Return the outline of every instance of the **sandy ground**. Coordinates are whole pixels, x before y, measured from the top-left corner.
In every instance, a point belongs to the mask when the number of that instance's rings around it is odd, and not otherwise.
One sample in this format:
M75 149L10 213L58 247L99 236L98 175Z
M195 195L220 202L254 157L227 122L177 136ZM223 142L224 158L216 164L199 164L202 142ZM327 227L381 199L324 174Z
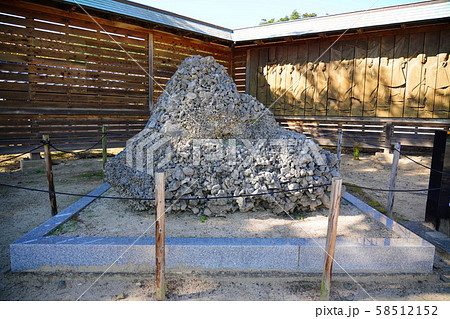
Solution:
M360 160L353 160L353 155L349 154L343 154L342 158L341 173L345 182L366 187L381 189L388 189L389 186L392 162L392 158L387 158L380 154L375 156L364 154L360 156ZM418 192L416 193L395 193L394 205L393 209L394 217L415 221L423 221L425 217L425 212L427 196L427 192ZM397 189L428 189L430 171L406 158L402 157L399 162L398 172L396 186ZM364 190L372 199L380 203L384 209L387 203L388 192ZM413 160L429 167L431 166L431 156L409 156Z
M243 213L226 214L226 218L220 217L202 218L193 214L186 213L170 214L166 215L166 237L220 237L297 238L326 237L328 218L328 209L319 209L319 210L299 215L289 215L277 216L269 211L258 211ZM126 201L105 199L99 199L71 220L52 233L52 235L77 237L90 236L123 237L154 236L155 232L153 212L138 212L130 208ZM359 238L398 237L395 233L386 228L380 223L370 218L348 203L343 201L339 214L338 237ZM110 190L103 195L110 196L119 196L114 190Z
M81 300L154 300L154 274L103 274L80 274L68 272L55 274L13 273L9 271L9 244L49 218L50 212L48 197L42 194L0 187L0 300L76 300L90 287ZM289 273L259 272L229 272L193 273L168 273L169 300L318 300L321 275L300 275ZM357 275L350 277L346 275L337 275L333 277L331 300L450 300L450 270L449 263L436 256L434 270L432 274L418 275L395 274ZM102 179L100 172L101 162L97 159L86 159L66 162L55 167L55 190L86 193L101 185ZM362 156L360 161L352 161L349 155L344 155L342 170L344 179L354 184L387 188L390 164L372 156ZM412 220L419 220L423 218L426 195L404 195L397 196L394 209L399 217ZM398 186L404 188L427 188L429 171L402 159ZM9 172L11 165L1 169L0 178L1 183L46 189L45 173L37 171L26 174L19 172ZM63 209L78 199L72 197L58 196L58 208ZM366 192L382 204L386 197L384 193ZM204 230L209 225L210 219L203 223L197 218L198 226ZM413 157L429 165L430 157Z

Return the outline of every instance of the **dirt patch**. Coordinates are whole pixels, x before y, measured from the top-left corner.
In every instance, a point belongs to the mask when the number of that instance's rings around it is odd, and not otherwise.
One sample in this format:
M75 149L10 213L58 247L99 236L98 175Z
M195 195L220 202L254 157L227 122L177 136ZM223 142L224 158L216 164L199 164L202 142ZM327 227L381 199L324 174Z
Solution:
M280 216L273 214L270 210L228 214L224 217L200 217L191 213L166 214L166 237L226 237L241 238L245 237L266 238L299 238L326 237L328 218L328 209L320 209L313 212ZM73 218L58 228L50 235L78 237L98 236L109 237L138 237L145 233L145 237L153 237L155 232L153 211L145 212L139 212L132 209L127 201L106 199L98 199ZM398 237L395 233L385 227L380 223L372 219L344 200L339 211L338 237L359 238ZM114 190L110 190L104 194L110 196L119 196Z
M345 182L361 186L380 189L388 189L389 187L392 159L382 156L377 156L364 154L360 155L360 160L353 160L353 155L349 154L342 154L341 173ZM427 196L427 192L409 192L407 193L395 193L394 207L393 208L394 218L400 220L424 221ZM399 160L399 166L396 187L398 189L428 189L430 170L419 165L404 157ZM350 192L382 212L387 207L388 192L354 189L349 188ZM431 156L408 156L425 166L431 167Z

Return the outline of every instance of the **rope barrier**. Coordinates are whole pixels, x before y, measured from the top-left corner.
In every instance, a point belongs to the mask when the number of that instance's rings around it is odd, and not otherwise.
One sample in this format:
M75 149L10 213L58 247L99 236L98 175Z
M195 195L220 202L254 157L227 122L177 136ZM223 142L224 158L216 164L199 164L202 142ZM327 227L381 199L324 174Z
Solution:
M27 154L32 152L38 149L44 145L40 145L30 150L20 154L4 160L0 161L0 163L6 162L14 159ZM41 143L45 144L42 142L41 142Z
M432 171L445 175L450 175L450 173L449 173L432 168L425 165L416 161L410 157L406 155L400 151L398 152L403 156L416 164L421 166Z
M66 151L59 148L58 148L51 143L49 143L52 148L57 151L65 153L74 154L76 155L77 154L81 153L86 152L93 149L96 146L102 142L103 138L103 136L101 139L90 147L86 149L75 152L71 151Z
M101 143L105 135L116 136L127 136L124 134L102 133L102 138L97 142L90 147L86 149L75 152L71 151L66 151L59 148L50 143L48 143L54 150L65 153L73 154L77 154L81 153L86 152L93 149L93 148ZM374 144L350 135L343 132L343 136L347 138L351 139L358 143L361 143L373 146L377 148L394 150L394 147L389 147L382 145ZM446 175L450 175L449 173L432 168L425 165L416 161L407 155L402 152L399 153L412 162L425 168L436 172L442 174ZM42 145L37 146L37 147L13 157L0 161L0 163L6 162L14 159L36 150L47 143L41 140ZM324 134L320 134L319 137L338 138L334 135Z
M296 192L298 191L316 188L327 186L332 184L327 182L326 184L316 185L305 187L289 190L283 190L252 194L230 195L225 196L205 197L191 197L169 198L165 199L166 201L183 200L195 201L204 200L213 200L231 198L258 196L280 193ZM152 201L156 198L138 197L126 197L94 195L88 195L72 193L55 191L44 190L26 187L22 186L12 185L0 183L0 186L38 192L47 193L51 193L59 195L63 195L81 197L85 197L105 199L133 200L148 201Z
M411 193L422 192L437 191L442 189L444 188L435 188L415 189L384 189L374 188L362 186L357 185L348 183L344 183L344 185L351 187L355 187L368 190L384 192L400 192Z
M190 201L211 200L235 198L246 197L269 195L279 193L284 193L297 192L303 190L312 189L331 185L331 183L327 183L325 184L315 185L288 190L281 190L252 194L230 195L223 196L203 197L184 197L176 198L174 197L165 199L166 201L185 200ZM95 195L89 195L64 192L44 190L8 184L0 183L0 186L31 191L46 193L53 193L59 195L63 195L79 197L86 197L104 199L135 200L146 201L152 201L156 198L138 197L126 197ZM409 193L435 191L441 190L443 188L421 189L393 189L395 190L373 188L362 186L347 183L343 183L350 186L368 190L386 192L404 192Z

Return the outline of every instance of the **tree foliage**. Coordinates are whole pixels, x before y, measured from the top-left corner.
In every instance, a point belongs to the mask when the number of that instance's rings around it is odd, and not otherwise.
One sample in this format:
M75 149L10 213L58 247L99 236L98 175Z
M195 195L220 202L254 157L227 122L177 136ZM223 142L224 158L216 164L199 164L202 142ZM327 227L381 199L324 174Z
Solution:
M269 20L265 19L261 19L260 25L278 22L294 20L312 17L314 17L318 15L315 13L310 13L304 12L306 13L300 14L297 10L293 10L289 17L287 14L285 17L280 18L277 20L274 19L276 18L273 18Z

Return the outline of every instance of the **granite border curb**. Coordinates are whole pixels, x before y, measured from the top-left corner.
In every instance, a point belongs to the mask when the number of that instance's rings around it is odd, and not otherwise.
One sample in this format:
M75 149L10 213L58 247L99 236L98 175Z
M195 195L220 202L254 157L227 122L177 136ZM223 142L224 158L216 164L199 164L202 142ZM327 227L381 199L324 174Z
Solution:
M155 263L154 238L106 237L55 237L46 235L94 201L95 197L84 197L10 245L11 271L56 271L69 270L81 272L103 272L122 255L109 272L144 272L153 271ZM319 272L323 269L325 238L166 238L166 269L171 270L198 269L269 270L278 270L310 273ZM350 194L346 192L342 198L363 212L397 233L401 238L375 238L337 239L334 272L367 273L389 272L394 273L431 273L434 259L435 247L396 222L382 214ZM106 182L88 195L99 196L111 188Z

